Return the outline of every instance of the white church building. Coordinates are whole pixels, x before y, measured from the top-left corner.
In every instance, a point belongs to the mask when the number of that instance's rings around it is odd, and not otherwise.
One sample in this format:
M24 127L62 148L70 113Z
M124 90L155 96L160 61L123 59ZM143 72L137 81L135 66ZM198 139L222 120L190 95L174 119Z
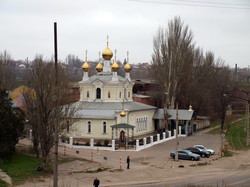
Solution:
M89 77L88 73L90 68L90 66L87 61L87 57L82 67L83 71L83 79L79 82L80 92L80 100L72 104L78 108L71 120L69 118L69 124L65 134L66 136L75 138L73 140L84 141L92 139L103 141L115 139L120 144L124 143L133 139L133 138L145 136L155 131L154 121L153 117L155 113L156 107L136 102L132 100L132 92L133 84L130 77L131 65L127 56L127 62L124 67L120 67L116 61L116 50L114 58L112 62L113 53L110 49L107 41L106 49L102 52L103 64L100 61L96 67L97 73L94 75ZM124 78L116 74L119 68L125 68L123 69L126 73Z

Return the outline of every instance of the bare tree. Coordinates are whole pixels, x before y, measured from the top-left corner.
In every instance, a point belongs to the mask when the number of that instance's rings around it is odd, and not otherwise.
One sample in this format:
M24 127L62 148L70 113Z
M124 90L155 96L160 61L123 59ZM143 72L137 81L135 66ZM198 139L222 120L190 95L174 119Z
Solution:
M225 121L226 113L228 109L230 102L231 91L233 87L233 77L230 68L226 66L224 66L224 62L220 59L218 59L214 70L213 81L213 98L214 110L217 114L221 122L221 133L223 133L224 129L224 125Z
M37 56L33 64L33 68L30 74L30 85L35 92L35 96L32 100L28 100L33 96L26 96L26 103L28 111L26 112L29 117L32 124L33 131L36 131L40 145L41 149L41 153L43 164L44 169L47 170L49 162L49 154L54 144L54 137L55 124L59 124L59 134L64 127L63 122L73 114L73 110L69 109L69 105L65 105L65 96L68 90L68 85L67 75L62 67L58 66L58 77L57 84L55 84L55 68L54 63L49 62L45 62L41 56Z
M8 54L6 50L5 51L0 53L0 88L7 90L11 90L13 87L15 83L15 65L12 60L10 54Z
M162 92L167 94L165 95L167 96L166 101L167 107L173 108L175 103L176 98L180 91L180 81L189 81L189 76L193 61L193 50L194 46L193 41L193 36L191 31L189 31L188 26L185 26L179 17L176 17L168 23L167 29L159 28L158 32L154 39L154 51L152 57L152 61L151 74L153 78L162 88Z

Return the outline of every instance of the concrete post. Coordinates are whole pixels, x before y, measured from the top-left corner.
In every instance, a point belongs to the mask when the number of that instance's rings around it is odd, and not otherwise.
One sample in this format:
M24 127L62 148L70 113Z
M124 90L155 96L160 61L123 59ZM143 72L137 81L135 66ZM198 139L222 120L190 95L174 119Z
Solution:
M146 138L143 138L143 142L145 148L146 145Z
M150 141L152 145L153 143L153 136L150 136Z
M179 126L179 134L177 135L181 135L181 126Z
M29 138L32 139L32 130L30 130L29 134Z
M115 151L115 140L113 138L112 143L112 150Z
M163 132L163 140L167 139L166 138L166 134L167 133Z
M171 138L172 134L171 136L171 131L167 132L169 133L169 138Z
M159 143L160 139L160 134L157 134L157 140Z
M174 137L176 137L176 129L174 129Z
M94 147L94 139L90 139L90 147Z
M136 143L136 150L139 150L139 140L137 138Z
M70 147L71 149L73 145L73 137L69 137L69 141Z

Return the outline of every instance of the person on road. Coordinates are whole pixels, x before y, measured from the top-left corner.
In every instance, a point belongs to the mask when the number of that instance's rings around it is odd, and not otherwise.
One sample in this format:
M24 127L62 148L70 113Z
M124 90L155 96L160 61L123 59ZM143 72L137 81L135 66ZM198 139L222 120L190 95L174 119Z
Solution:
M100 183L99 179L96 177L93 183L93 186L98 187Z
M130 169L130 158L131 157L127 156L127 169Z

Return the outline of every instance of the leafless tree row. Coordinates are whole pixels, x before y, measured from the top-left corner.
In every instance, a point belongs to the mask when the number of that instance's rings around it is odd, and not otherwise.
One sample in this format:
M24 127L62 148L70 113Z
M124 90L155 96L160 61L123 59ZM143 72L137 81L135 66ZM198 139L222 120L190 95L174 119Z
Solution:
M6 51L0 53L0 88L4 89L9 91L10 90L12 89L15 83L15 67L11 58L10 54L6 53L8 52Z
M223 118L222 125L224 122L226 109L229 101L225 96L229 92L232 85L232 75L228 66L227 67L219 57L217 60L212 52L206 52L205 55L201 48L195 46L192 33L187 26L183 23L179 17L175 17L173 20L169 21L167 28L160 28L154 38L154 51L152 57L151 77L161 86L162 100L167 106L169 108L174 108L175 104L177 100L181 108L186 108L190 105L193 105L195 112L201 115L208 115Z

